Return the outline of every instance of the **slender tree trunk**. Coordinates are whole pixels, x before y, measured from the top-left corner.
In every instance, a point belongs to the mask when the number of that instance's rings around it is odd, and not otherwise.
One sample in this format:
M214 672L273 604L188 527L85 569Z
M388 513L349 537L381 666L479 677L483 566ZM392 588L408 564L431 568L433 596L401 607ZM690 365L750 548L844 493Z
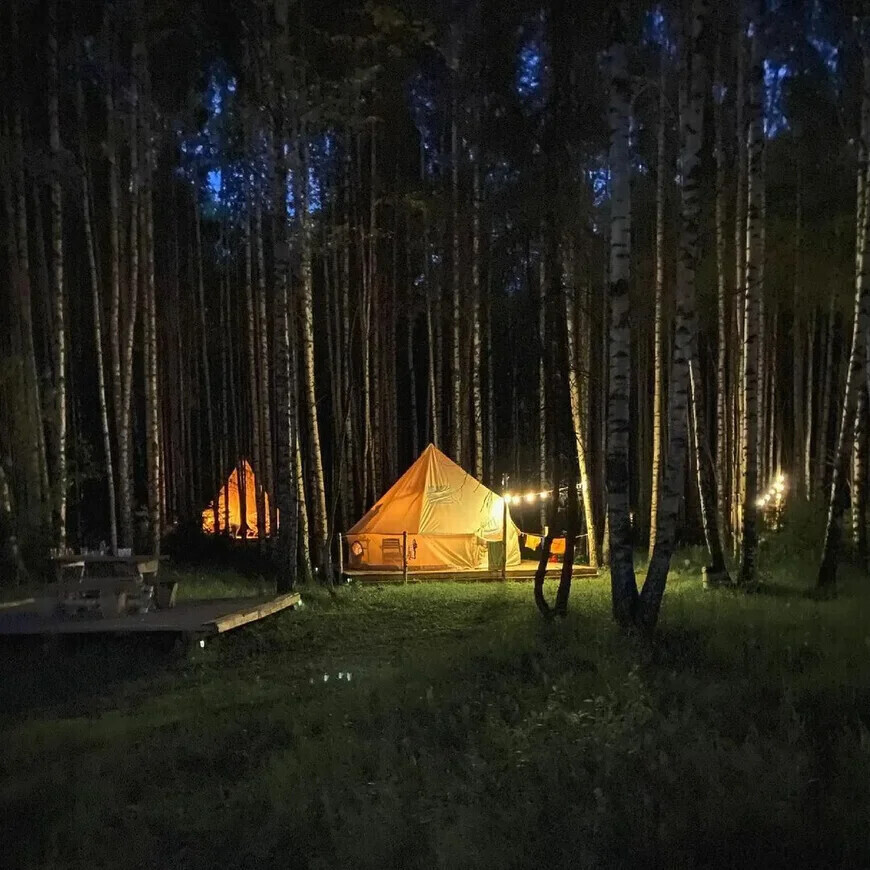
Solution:
M87 155L86 126L84 92L81 79L77 83L77 105L79 125L79 152L84 230L92 296L94 338L97 380L97 388L107 485L107 504L111 552L116 554L118 546L117 523L112 449L103 355L102 300L93 229L93 200L91 192L90 170Z
M716 204L715 209L717 269L717 357L716 380L716 422L717 522L719 528L724 534L728 517L727 492L728 484L727 413L727 391L728 309L727 305L728 291L726 272L727 247L726 242L726 162L724 147L724 124L722 103L725 94L721 70L721 31L717 38L715 62L713 103L714 113L716 176Z
M803 472L804 496L807 501L812 500L814 493L812 485L811 462L811 450L814 414L813 407L815 393L814 386L814 353L816 345L816 336L818 316L818 308L813 308L813 315L807 339L808 346L807 355L807 366L805 388L805 430L803 450Z
M797 177L796 204L795 208L794 275L792 317L792 399L793 419L792 464L795 490L803 490L804 486L803 476L805 467L804 446L804 413L810 409L804 405L804 361L803 346L805 325L800 315L800 310L802 291L801 281L802 217L802 173L799 165ZM807 373L807 378L812 379L811 367Z
M563 617L567 616L567 609L572 579L576 539L579 531L578 526L578 497L576 476L572 473L568 473L568 481L566 519L566 533L565 548L559 582L553 610L555 615ZM586 494L584 493L582 498L586 501Z
M815 496L823 496L828 464L828 443L831 411L830 413L834 366L833 357L833 352L836 330L836 321L833 295L830 300L827 319L825 353L821 378L822 393L816 430L817 434L817 443L813 492Z
M682 62L688 65L687 74L681 76L681 89L688 87L687 99L680 99L681 159L681 225L676 287L676 318L668 396L668 450L655 546L641 594L639 621L647 628L653 628L657 621L671 560L676 544L677 518L685 486L685 467L689 444L689 412L693 411L693 422L702 422L701 385L696 383L696 393L692 395L691 365L697 350L697 316L695 295L696 271L699 258L699 227L701 164L700 160L703 131L704 84L704 63L701 46L707 11L706 0L694 0L691 25L682 54ZM715 497L709 505L715 505Z
M538 322L539 349L538 362L538 443L539 487L542 492L547 489L548 456L547 395L546 369L547 339L547 282L550 277L546 275L545 256L545 240L542 236L539 268ZM546 526L547 508L542 502L540 512L541 527Z
M11 171L8 191L10 212L8 226L9 261L11 270L16 255L13 251L12 236L17 241L17 267L18 287L25 368L25 385L32 430L32 436L28 449L28 514L31 522L37 524L44 521L49 492L41 390L37 367L33 325L33 309L28 234L28 222L23 127L21 106L16 102L13 120L14 150L14 167ZM12 44L16 45L18 41L17 17L14 3L10 11ZM12 189L14 185L15 209L12 208Z
M417 391L414 347L415 343L415 331L416 317L409 304L409 311L407 323L407 362L408 370L411 425L411 454L414 459L419 454L418 443L418 414Z
M736 334L734 367L736 386L734 393L734 456L732 496L733 522L735 547L742 539L744 491L744 459L742 447L746 404L745 389L746 382L744 333L746 312L746 289L747 214L748 138L749 131L746 98L747 90L746 3L741 1L736 33L737 76L735 120L736 135L735 148L737 166L735 200L735 320Z
M696 333L694 354L690 361L690 373L692 428L694 439L695 462L698 484L702 521L710 562L704 569L706 583L711 584L721 583L729 581L723 550L717 509L718 495L716 472L707 434L705 410L703 400L703 382L698 355Z
M216 445L212 403L211 376L208 349L208 313L205 300L202 248L201 225L198 197L198 192L194 187L193 194L194 213L193 217L196 252L198 308L199 309L200 347L205 390L207 428L209 443L209 462L211 491L216 493L222 484L221 477L216 460ZM221 525L217 497L214 501L214 513L215 531L220 533Z
M259 376L258 384L259 388L260 432L261 432L264 479L262 483L265 492L269 493L269 525L271 532L275 532L277 507L274 497L275 492L271 411L271 396L268 333L266 271L264 251L262 213L259 201L255 209L257 281Z
M104 95L106 115L106 134L105 145L108 168L108 212L109 262L109 338L112 402L119 466L116 490L122 502L125 485L123 475L128 472L128 467L121 464L123 416L120 311L121 284L120 275L120 215L119 192L120 186L115 137L116 126L111 69L107 75ZM121 538L126 543L127 530L122 519Z
M576 322L574 300L574 285L576 276L572 267L564 286L565 325L567 340L567 377L573 429L577 455L579 478L579 488L584 510L590 565L598 568L597 551L597 539L594 514L592 506L590 481L587 454L585 417L588 413L588 405L582 404L582 395L578 370L576 339ZM563 269L572 262L569 252L563 250ZM574 497L569 483L569 501ZM578 534L576 528L572 534Z
M11 490L6 472L1 462L0 464L0 525L5 531L5 544L8 555L15 572L13 580L16 584L24 581L27 577L27 571L20 550L16 529Z
M491 287L492 273L491 266L487 271L487 303L486 310L487 314L486 331L487 399L487 467L486 482L491 488L495 483L495 451L496 451L494 370L492 334L493 324L493 299Z
M451 115L451 192L452 214L452 253L451 260L452 272L451 289L452 293L451 324L451 447L452 457L458 464L463 462L462 443L463 413L461 346L461 297L460 274L459 194L459 152L457 123L458 103L454 94Z
M301 439L298 435L298 427L294 455L296 490L296 501L298 516L298 572L303 583L309 582L313 576L312 565L310 555L310 531L305 486ZM295 342L291 349L291 384L293 392L291 399L296 411L298 421L301 376L299 370L298 355Z
M866 361L865 348L870 327L870 230L868 223L870 209L865 201L868 188L868 154L870 150L870 48L864 46L861 120L861 137L862 143L858 172L864 176L864 195L858 201L858 222L856 236L856 285L851 346L846 377L844 401L835 450L824 544L817 583L818 587L831 591L835 588L839 554L843 533L843 514L849 498L847 483L849 458L851 453L849 439L854 437L858 397L866 382Z
M474 456L474 477L482 481L484 474L483 419L481 380L481 352L480 281L480 227L481 193L479 155L476 155L473 170L472 197L472 267L471 271L472 287L472 369L471 374L472 388Z
M650 528L648 558L652 559L656 541L660 492L662 480L661 463L663 444L662 420L663 416L663 365L664 320L663 309L664 285L664 256L665 178L667 173L665 127L665 116L667 108L666 82L664 52L662 52L659 92L659 120L657 138L656 217L655 240L655 301L654 324L654 357L653 428L651 494L650 503Z
M50 186L52 251L51 260L54 323L55 387L55 481L53 507L54 545L62 550L66 545L67 531L66 525L68 481L66 443L67 420L66 357L66 326L64 276L63 209L61 178L61 146L59 112L59 86L56 0L50 0L48 7L48 119L50 152L52 165Z
M308 441L312 474L314 515L314 538L317 550L317 564L323 582L331 583L329 533L325 486L317 409L315 374L313 284L311 238L311 224L308 212L308 196L306 180L308 176L308 152L307 141L303 132L302 182L299 186L301 193L300 199L301 285L300 289L301 339L303 377Z
M127 241L129 268L126 315L120 337L121 395L118 441L121 534L124 545L128 547L133 546L133 503L131 441L131 431L133 360L134 337L139 304L139 230L140 226L139 153L139 105L141 60L144 49L140 42L135 42L132 51L132 67L130 135L130 191L129 195L130 223Z
M630 416L630 305L629 286L631 249L630 155L629 149L631 84L626 54L624 23L620 7L614 6L611 15L611 41L608 58L611 197L610 270L609 304L610 308L608 409L607 414L607 467L606 478L610 552L612 605L614 618L621 626L633 623L638 596L633 564L632 539L629 505L630 488L629 451Z
M144 245L143 249L144 289L146 300L146 321L144 326L146 345L144 354L146 386L146 404L145 408L147 481L150 539L151 551L159 556L162 528L160 493L161 467L159 379L158 370L157 315L154 249L153 190L154 157L151 136L149 117L151 106L147 59L143 57L143 75L146 91L146 110L143 114L143 138L145 150L145 188L143 194Z
M275 491L278 513L276 556L278 565L277 592L291 591L296 581L298 538L298 488L296 458L299 451L297 411L291 343L292 339L288 270L290 253L287 241L287 223L286 206L287 174L283 145L284 92L283 83L279 83L278 93L279 109L276 114L279 120L274 149L275 175L273 232L275 253L274 260L274 281L275 289L274 310L276 329L276 364L275 368L277 461ZM287 35L287 14L278 21L278 49L286 48Z
M260 415L258 410L260 391L257 373L257 331L254 304L253 250L251 235L251 220L250 215L245 222L245 304L248 326L248 382L250 387L252 436L253 447L255 490L257 518L257 536L261 539L266 535L266 506L263 487L264 467L262 451L263 440L260 433Z
M763 63L760 27L760 2L752 0L754 30L752 40L752 53L749 71L748 189L747 202L745 291L746 295L743 345L744 349L743 388L745 399L742 432L742 473L743 477L742 528L742 563L740 580L745 586L756 582L758 534L756 501L758 496L758 439L759 417L758 378L760 345L760 311L763 289L763 218L764 180L763 81Z

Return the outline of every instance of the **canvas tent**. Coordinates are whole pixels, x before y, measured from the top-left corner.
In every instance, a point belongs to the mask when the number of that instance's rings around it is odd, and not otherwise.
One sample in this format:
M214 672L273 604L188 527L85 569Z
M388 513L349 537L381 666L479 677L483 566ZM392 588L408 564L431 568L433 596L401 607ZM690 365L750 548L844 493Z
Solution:
M407 471L347 533L350 568L402 568L405 560L403 546L407 547L407 565L409 571L494 569L491 559L496 549L501 562L505 500L489 490L434 446L430 444ZM520 565L518 532L507 512L507 566Z
M242 537L242 507L240 493L239 469L237 466L232 472L218 494L218 520L221 531L225 531L228 516L229 533L234 537ZM245 518L247 522L247 537L258 537L256 501L257 483L253 470L247 460L243 460L241 464L244 480L245 504ZM213 500L202 514L202 527L204 532L211 534L215 533L215 504ZM265 535L270 534L269 495L264 491L265 515Z

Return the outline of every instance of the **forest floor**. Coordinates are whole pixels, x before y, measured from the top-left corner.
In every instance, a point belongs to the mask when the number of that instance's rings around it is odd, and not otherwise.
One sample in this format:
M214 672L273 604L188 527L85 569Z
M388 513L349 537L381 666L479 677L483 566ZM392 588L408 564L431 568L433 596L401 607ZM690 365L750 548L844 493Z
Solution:
M303 588L305 607L228 634L183 659L139 641L94 640L47 652L38 644L4 644L0 665L0 813L5 867L403 867L867 866L870 855L870 582L856 571L844 571L840 597L821 603L805 597L813 564L781 543L768 548L766 562L777 566L757 595L703 591L692 555L680 554L666 596L660 629L652 644L619 633L610 621L608 577L576 581L567 620L545 625L534 608L530 584L351 585L336 592ZM236 574L184 575L188 594L260 588Z

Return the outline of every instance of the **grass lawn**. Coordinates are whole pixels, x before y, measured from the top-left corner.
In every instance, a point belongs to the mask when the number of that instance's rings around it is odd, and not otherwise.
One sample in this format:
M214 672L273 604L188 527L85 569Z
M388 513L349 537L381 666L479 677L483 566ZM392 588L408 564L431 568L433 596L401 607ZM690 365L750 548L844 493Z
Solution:
M93 641L50 652L37 645L5 644L0 669L0 811L4 867L498 867L867 866L870 861L870 590L865 576L846 573L838 600L816 603L800 594L809 581L806 564L782 554L764 592L750 596L701 590L696 567L680 556L667 592L660 631L651 647L619 633L610 622L608 577L576 581L566 621L544 625L533 605L530 583L343 587L334 597L319 589L302 590L306 607L227 635L185 660L141 643ZM186 578L187 594L235 591L249 582L228 574Z

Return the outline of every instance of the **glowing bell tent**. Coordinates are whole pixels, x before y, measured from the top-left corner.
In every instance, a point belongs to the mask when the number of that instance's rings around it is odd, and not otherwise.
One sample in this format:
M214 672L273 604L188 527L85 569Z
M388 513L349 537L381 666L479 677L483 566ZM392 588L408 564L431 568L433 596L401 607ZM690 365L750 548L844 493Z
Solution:
M257 522L256 499L257 485L255 475L248 461L244 460L241 464L244 480L245 502L245 522L243 522L241 493L238 467L233 470L217 496L219 530L226 531L226 524L232 537L242 537L245 524L247 525L247 538L259 537ZM205 533L215 534L215 503L213 500L202 514L202 528ZM270 504L268 492L264 492L265 516L265 535L270 534Z
M502 541L507 538L507 566L518 566L520 562L518 533L503 498L492 492L431 443L405 473L347 533L349 568L359 570L403 567L407 561L407 571L476 570L501 567L493 563L502 561Z

